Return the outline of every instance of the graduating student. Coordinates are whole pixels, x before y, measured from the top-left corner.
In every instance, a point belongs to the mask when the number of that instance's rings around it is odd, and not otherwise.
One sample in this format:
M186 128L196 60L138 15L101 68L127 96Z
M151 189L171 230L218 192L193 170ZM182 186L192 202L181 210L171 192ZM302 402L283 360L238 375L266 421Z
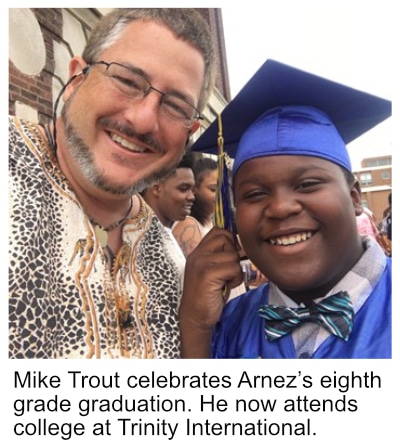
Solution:
M391 115L391 102L274 61L269 59L221 114L226 151L235 159L232 172L237 231L247 255L270 281L225 304L227 291L241 281L239 261L234 235L227 230L213 229L187 259L185 286L180 312L183 357L245 358L391 358L391 261L372 238L361 237L357 229L356 216L362 213L360 189L353 176L346 145ZM215 122L195 144L194 149L205 152L215 152L218 127Z

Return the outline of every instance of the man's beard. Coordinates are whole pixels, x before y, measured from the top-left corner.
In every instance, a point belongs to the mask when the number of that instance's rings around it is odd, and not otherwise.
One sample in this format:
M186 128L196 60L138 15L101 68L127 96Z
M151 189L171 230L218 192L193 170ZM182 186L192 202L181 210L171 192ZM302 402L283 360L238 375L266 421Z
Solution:
M68 113L73 96L65 103L61 113L61 117L64 125L64 129L66 137L66 142L70 155L77 163L82 173L91 184L99 189L103 190L116 195L130 195L143 192L148 187L169 175L172 167L166 167L154 172L146 178L126 185L117 185L110 182L103 171L96 166L93 153L78 134L73 125Z

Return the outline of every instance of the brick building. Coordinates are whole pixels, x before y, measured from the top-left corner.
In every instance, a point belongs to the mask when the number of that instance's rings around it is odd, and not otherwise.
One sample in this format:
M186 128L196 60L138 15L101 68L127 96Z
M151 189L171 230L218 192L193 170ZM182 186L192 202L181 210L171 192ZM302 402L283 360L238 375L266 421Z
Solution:
M375 215L378 222L382 220L383 211L388 207L388 197L392 190L392 158L389 154L388 156L384 156L365 158L362 162L360 170L354 170L353 173L360 183L362 193L363 205L369 208Z

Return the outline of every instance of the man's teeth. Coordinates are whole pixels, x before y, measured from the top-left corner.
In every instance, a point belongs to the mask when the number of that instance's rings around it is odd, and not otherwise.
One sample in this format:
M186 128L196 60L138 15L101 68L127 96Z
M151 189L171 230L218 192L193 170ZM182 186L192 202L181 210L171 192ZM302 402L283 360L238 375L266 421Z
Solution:
M304 233L300 233L292 235L276 237L269 239L269 242L274 245L279 245L286 246L291 245L302 242L307 240L312 236L312 232L302 232Z
M132 143L121 137L115 134L112 134L111 136L112 140L118 143L124 147L132 151L142 153L146 151L146 149L142 147L138 147L137 145Z

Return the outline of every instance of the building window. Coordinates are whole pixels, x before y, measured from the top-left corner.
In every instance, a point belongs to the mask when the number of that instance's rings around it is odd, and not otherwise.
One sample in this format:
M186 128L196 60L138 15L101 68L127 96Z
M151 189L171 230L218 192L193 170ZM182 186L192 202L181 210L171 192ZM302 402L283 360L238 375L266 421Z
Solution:
M372 174L370 173L361 173L360 176L360 182L361 186L367 186L372 185Z
M381 174L382 181L383 180L389 180L390 178L390 172L388 171L383 171Z
M390 165L392 164L392 160L391 156L387 156L385 157L381 157L365 159L363 162L363 167L370 167L385 166Z

